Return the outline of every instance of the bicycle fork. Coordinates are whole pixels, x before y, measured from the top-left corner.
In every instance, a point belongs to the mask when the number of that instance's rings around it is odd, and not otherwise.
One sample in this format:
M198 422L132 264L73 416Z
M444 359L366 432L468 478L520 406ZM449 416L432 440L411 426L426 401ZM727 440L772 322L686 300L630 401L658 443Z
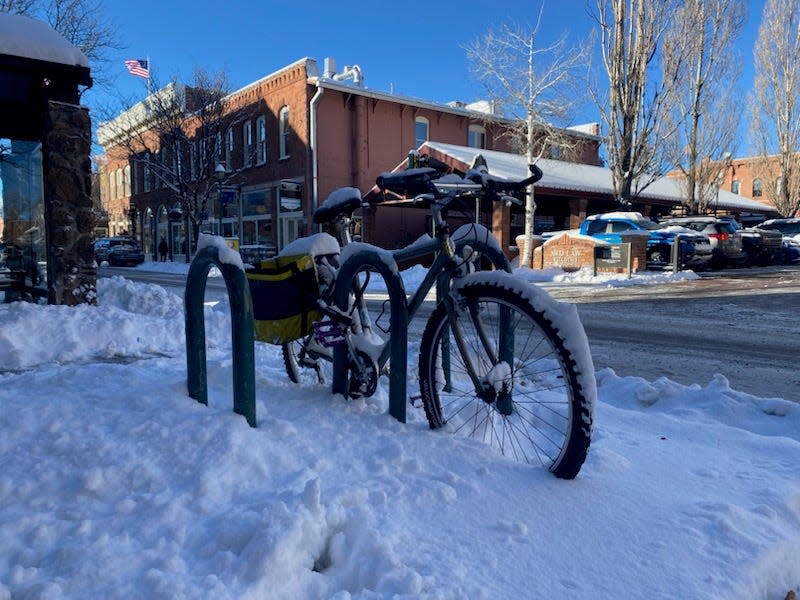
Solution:
M512 380L513 356L513 332L509 308L501 306L499 317L499 346L496 350L487 329L487 324L477 299L448 296L445 301L451 333L477 395L487 404L495 404L496 410L503 415L510 415L513 411ZM480 344L479 348L468 348L461 318L468 315L470 324L476 334ZM441 352L446 381L449 381L449 336L443 336ZM478 368L480 363L492 366L489 368Z

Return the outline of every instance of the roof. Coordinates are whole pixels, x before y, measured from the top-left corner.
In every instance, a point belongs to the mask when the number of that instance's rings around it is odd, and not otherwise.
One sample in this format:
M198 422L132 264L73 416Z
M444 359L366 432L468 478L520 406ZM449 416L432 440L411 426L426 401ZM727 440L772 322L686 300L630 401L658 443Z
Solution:
M545 174L537 184L537 188L557 191L579 192L614 196L614 190L611 170L604 167L547 159L538 159L537 164ZM490 175L515 180L525 179L529 173L527 158L521 155L429 141L420 148L421 153L426 147L467 165L471 164L476 154L481 153L486 160ZM637 195L642 200L657 200L679 203L683 197L680 185L680 180L674 177L660 177ZM777 214L777 210L770 206L721 189L718 198L717 207L730 210Z
M72 66L89 68L88 59L82 51L76 48L44 22L25 16L6 13L0 13L0 54Z

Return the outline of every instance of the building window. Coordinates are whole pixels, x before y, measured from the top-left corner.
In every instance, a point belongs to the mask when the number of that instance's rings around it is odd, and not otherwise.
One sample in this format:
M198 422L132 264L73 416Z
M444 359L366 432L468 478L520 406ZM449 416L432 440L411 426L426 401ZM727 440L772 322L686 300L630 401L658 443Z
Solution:
M783 178L779 176L776 180L775 185L775 195L776 197L780 197L783 191Z
M116 185L115 172L109 172L108 182L108 186L109 192L108 196L109 200L116 199Z
M739 194L740 192L740 188L741 184L740 180L733 180L731 186L731 192L735 194Z
M289 120L289 106L285 106L280 110L279 117L280 139L280 158L287 158L289 155L289 147L288 140L290 131Z
M123 196L128 197L131 195L131 169L130 165L126 165L123 170Z
M417 148L425 142L429 140L429 122L427 118L423 117L417 117L415 120L415 143Z
M243 125L243 145L244 159L243 163L245 168L252 166L254 149L253 141L252 122L248 120Z
M763 185L761 179L756 179L753 181L752 194L753 197L761 197L763 192Z
M225 157L225 165L228 170L231 170L233 167L232 159L234 147L234 132L233 127L229 127L226 132Z
M257 140L257 155L256 160L258 165L263 165L266 161L266 120L265 116L260 116L257 120L256 130Z
M467 145L472 148L485 149L486 135L485 128L478 125L470 125L468 131L468 136Z
M117 169L115 172L116 183L115 181L116 189L116 198L120 198L124 196L123 179L123 173L122 169Z

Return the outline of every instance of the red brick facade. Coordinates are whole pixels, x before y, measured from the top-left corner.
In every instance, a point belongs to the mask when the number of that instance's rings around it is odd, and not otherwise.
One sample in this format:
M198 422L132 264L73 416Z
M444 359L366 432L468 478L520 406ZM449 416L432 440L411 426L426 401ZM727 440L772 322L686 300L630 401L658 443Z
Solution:
M263 163L244 168L244 124L232 123L234 149L226 168L239 170L236 183L243 202L243 242L265 244L278 249L297 236L312 232L311 213L333 190L343 186L357 187L364 193L372 187L378 174L393 169L418 143L416 127L418 119L427 125L427 139L461 145L468 144L470 126L484 132L485 148L508 152L508 141L499 136L501 119L456 106L452 107L378 92L328 76L320 76L315 60L304 59L232 93L230 110L245 106L266 121L266 155ZM133 164L129 182L124 174L130 166L124 152L110 144L105 148L108 156L103 173L104 204L109 208L111 233L117 233L127 215L128 202L136 208L139 220L135 231L151 254L160 236L179 230L181 223L168 224L167 216L172 207L166 188L145 190L142 169ZM388 209L367 216L363 228L364 240L389 248L406 244L425 232L425 211ZM588 134L585 160L597 163L599 139ZM224 233L235 236L236 220L233 215L223 218ZM288 131L282 140L281 111L288 111ZM498 235L505 238L501 222L494 224ZM282 188L281 181L291 183L291 191Z

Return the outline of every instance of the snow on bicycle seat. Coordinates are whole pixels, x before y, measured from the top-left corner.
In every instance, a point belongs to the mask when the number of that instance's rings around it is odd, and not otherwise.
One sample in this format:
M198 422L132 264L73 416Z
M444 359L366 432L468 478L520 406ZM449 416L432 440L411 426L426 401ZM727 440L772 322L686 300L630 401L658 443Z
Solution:
M362 206L362 195L359 189L352 187L344 187L336 190L331 193L320 207L315 210L313 217L313 221L318 224L323 224L332 222L338 217L342 215L346 215L350 216L356 210Z
M338 242L335 237L327 233L319 232L305 237L301 237L294 240L285 246L278 255L282 257L288 256L305 255L310 255L315 258L321 256L338 255L340 251L340 247Z

